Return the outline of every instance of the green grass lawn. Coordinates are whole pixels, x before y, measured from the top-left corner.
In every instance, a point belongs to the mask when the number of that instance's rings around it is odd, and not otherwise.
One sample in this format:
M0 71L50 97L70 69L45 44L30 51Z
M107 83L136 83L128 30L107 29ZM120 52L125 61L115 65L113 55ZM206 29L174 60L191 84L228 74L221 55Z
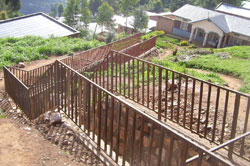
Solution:
M221 73L227 75L237 77L242 80L244 85L238 90L245 93L250 93L250 46L235 46L231 47L219 49L200 49L198 56L191 59L187 61L180 61L176 62L174 61L175 57L171 55L163 60L158 60L157 58L149 59L153 61L153 62L169 68L204 80L210 80L215 83L220 84L224 82L218 75L213 73L209 74L205 74L191 70L186 68L193 68L205 70L217 73ZM180 46L182 41L170 37L159 31L155 31L145 35L146 39L152 36L158 36L156 46L161 49L172 49L176 47L176 46ZM177 50L179 50L177 55L184 55L187 51L191 52L195 50L192 45L186 47L182 47ZM227 54L231 57L227 58L222 58L221 56L217 56L217 54L221 54L223 53ZM204 54L201 52L207 51L213 52L208 54Z
M95 40L91 41L85 41L82 39L78 38L74 38L62 37L64 38L53 37L46 39L39 37L24 37L22 38L0 38L0 68L1 68L6 65L7 66L13 65L15 63L22 62L26 62L34 60L42 59L47 58L51 55L58 55L73 54L73 52L86 50L105 44Z
M166 58L162 60L156 59L158 58L154 58L150 60L152 61L152 62L165 67L182 73L187 74L206 81L210 81L216 84L222 85L222 84L226 82L216 74L212 73L206 74L202 73L192 70L189 69L183 64L172 62L167 58Z
M161 31L155 31L151 32L147 34L142 36L142 40L146 40L152 37L157 36L156 46L159 50L159 48L165 49L169 49L172 48L176 45L179 45L180 44L180 40L178 39L173 38L166 35L165 36L165 32Z
M214 49L214 54L202 55L198 57L193 58L188 61L182 61L178 62L178 65L184 65L189 68L193 68L205 70L224 74L231 76L237 77L243 80L244 85L238 90L246 93L250 93L250 46L233 46L235 47L231 47L219 49ZM220 56L216 56L216 54L221 53L224 52L228 53L231 57L232 58L221 58ZM173 59L173 55L167 58L169 60Z

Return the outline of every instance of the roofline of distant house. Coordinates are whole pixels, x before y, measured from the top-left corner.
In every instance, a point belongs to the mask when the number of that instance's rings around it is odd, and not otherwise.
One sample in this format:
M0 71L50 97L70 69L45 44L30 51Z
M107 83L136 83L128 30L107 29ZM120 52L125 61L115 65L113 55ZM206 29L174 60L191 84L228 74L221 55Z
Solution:
M67 25L63 23L58 21L52 17L42 12L36 12L38 13L34 13L27 15L22 16L9 19L1 21L0 20L0 24L13 21L22 19L38 15L41 15L60 25L69 30L73 32L73 34L68 36L73 36L79 34L80 34L80 32Z
M220 6L224 4L229 6L241 9L248 10L250 13L250 9L245 8L237 6L236 6L229 4L221 2L215 9L214 11L226 14L239 17L250 20L250 17L248 17L238 14L236 14L224 11L218 10L217 10Z
M250 11L250 9L239 6L234 5L223 2L220 3L216 6L215 10L221 6L221 5L225 5L237 8L241 9L248 10Z

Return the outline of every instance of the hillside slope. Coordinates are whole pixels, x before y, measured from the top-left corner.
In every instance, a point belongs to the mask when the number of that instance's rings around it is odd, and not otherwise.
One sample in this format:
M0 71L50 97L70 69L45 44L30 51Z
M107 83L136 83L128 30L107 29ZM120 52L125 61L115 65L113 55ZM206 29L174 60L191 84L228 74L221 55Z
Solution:
M50 5L54 4L61 3L65 5L66 4L66 0L21 0L22 2L22 7L20 12L23 14L29 14L39 12L43 12L49 14L50 12Z

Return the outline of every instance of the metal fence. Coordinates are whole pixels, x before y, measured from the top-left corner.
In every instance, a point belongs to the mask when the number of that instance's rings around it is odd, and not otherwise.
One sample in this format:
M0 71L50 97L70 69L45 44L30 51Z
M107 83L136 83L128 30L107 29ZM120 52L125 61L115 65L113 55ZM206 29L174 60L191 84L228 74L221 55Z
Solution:
M171 121L196 134L216 144L221 144L238 136L245 133L249 130L248 118L249 119L250 96L198 79L182 73L177 72L172 70L132 56L113 51L105 61L92 71L91 79L99 85L113 93L121 95L145 107L155 113L160 121ZM236 146L230 144L229 151L229 156L231 159L233 151L242 156L248 151L244 140Z
M71 67L76 70L80 70L84 67L102 60L107 56L111 49L112 50L120 51L133 45L140 42L140 40L141 34L139 33L129 37L119 40L103 46L99 47L83 52L80 53L68 58L63 59L62 62L63 62Z
M59 82L63 82L59 88L58 102L60 103L60 109L77 125L89 136L89 138L97 144L98 148L104 152L119 165L125 165L129 163L132 165L186 165L186 160L194 155L200 154L199 160L194 160L192 164L197 165L209 164L201 154L205 153L211 157L213 162L217 165L233 165L228 161L223 159L219 156L209 151L180 134L142 111L137 109L119 98L113 94L69 67L61 62L57 61L56 63Z
M164 121L171 121L214 143L220 144L248 131L248 124L250 101L250 97L244 94L177 72L138 58L126 54L114 51L110 51L106 56L105 60L96 67L89 71L88 78L76 71L88 64L77 64L75 68L73 61L68 60L57 61L53 64L27 72L22 70L4 67L5 85L8 94L30 119L34 119L46 111L57 109L62 111L77 125L82 129L97 146L119 165L141 165L185 165L191 161L197 165L233 165L227 160L212 152L166 125ZM234 146L234 142L229 144L228 155L231 159L233 151L243 157L246 150L245 141L249 141L243 138L239 145ZM158 120L116 96L121 95L136 103L138 103L157 115ZM151 46L146 46L144 51L152 46L155 42L155 38L147 41ZM208 161L203 156L205 154L213 159ZM194 155L198 155L197 160L191 160ZM132 48L142 47L143 44L138 44ZM240 116L244 116L244 121L239 121Z

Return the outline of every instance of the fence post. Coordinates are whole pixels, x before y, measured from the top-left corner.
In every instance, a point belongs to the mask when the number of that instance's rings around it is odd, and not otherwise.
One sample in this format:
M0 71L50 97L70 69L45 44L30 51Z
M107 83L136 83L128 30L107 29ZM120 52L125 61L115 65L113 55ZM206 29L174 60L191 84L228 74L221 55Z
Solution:
M237 123L238 116L239 110L240 99L240 95L238 94L236 94L235 103L234 110L233 119L232 126L231 135L230 139L231 139L235 138ZM231 159L232 159L233 150L234 146L234 143L233 143L229 145L228 157Z

